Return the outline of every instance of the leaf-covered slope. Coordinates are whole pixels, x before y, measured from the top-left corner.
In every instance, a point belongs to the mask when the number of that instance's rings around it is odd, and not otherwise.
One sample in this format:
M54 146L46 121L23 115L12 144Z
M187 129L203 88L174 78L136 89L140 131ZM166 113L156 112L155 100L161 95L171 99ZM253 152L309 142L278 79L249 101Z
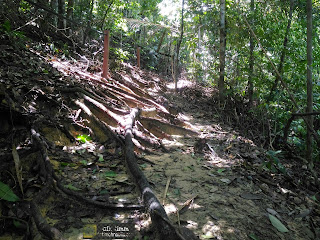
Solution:
M22 182L25 197L31 200L31 213L22 215L21 219L33 217L40 233L56 238L62 235L50 225L41 226L42 218L54 213L53 209L43 210L46 215L41 215L37 207L45 202L51 208L47 198L41 198L38 190L48 195L53 194L50 190L55 184L61 192L78 201L100 208L126 210L142 208L135 195L130 195L120 202L116 196L132 192L134 188L123 164L124 136L131 110L138 107L140 114L132 129L135 153L150 152L159 148L166 150L162 143L163 139L173 140L171 135L195 135L186 122L179 118L178 111L160 94L167 90L164 81L156 75L125 64L116 72L111 71L110 77L106 79L101 77L101 73L94 72L92 67L78 59L55 55L46 44L33 43L24 48L19 48L7 42L0 46L1 50L0 58L1 64L0 100L1 124L0 128L2 155L1 169L14 167L11 154L11 142L16 144L21 161L15 163L16 175ZM53 197L58 201L65 201L59 195ZM2 177L1 182L8 182L7 177ZM31 187L40 184L37 190ZM63 232L64 228L58 229Z

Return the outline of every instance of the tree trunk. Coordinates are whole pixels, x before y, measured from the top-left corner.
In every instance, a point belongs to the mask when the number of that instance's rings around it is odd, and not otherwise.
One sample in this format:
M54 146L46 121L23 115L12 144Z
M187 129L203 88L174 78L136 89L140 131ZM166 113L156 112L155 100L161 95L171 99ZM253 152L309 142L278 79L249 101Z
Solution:
M72 21L73 17L73 14L74 0L68 0L67 15L66 14L67 19L71 19ZM71 22L67 20L67 34L70 35L72 34L71 28L72 26Z
M58 0L58 14L62 15L63 17L65 14L65 0ZM58 17L58 27L60 30L64 30L65 29L64 20L62 17Z
M287 48L288 41L288 37L291 26L293 12L294 6L294 1L296 0L290 0L290 4L289 17L287 25L287 27L283 43L283 49L281 54L280 61L278 68L278 72L282 75L283 69L283 65ZM280 78L277 74L276 77L276 78L274 83L270 91L269 95L267 99L268 102L271 101L274 95L274 92L277 88Z
M224 84L225 70L225 61L226 41L226 28L225 24L226 14L226 1L224 0L220 0L220 54L219 58L220 62L220 75L218 85L219 91L219 95L220 103L223 103L225 99L225 88Z
M313 63L312 54L312 0L307 0L307 54L307 107L306 112L310 114L313 110L313 96L312 75L312 61ZM312 131L313 129L311 129L307 128L307 137L306 142L307 148L306 157L309 163L309 167L311 171L313 168L312 149ZM313 117L314 116L310 115L307 120L311 128L313 128Z
M51 0L50 5L51 8L53 12L57 13L58 3L58 1L56 0ZM57 26L57 17L56 15L52 15L51 19L52 23L52 26L53 24L56 28Z
M253 84L254 66L254 55L253 57L254 49L254 37L251 32L250 37L250 49L249 66L248 85L248 94L249 104L250 108L252 106L253 96ZM252 17L251 20L251 26L255 25L254 24L254 0L251 0L250 6L251 10Z
M180 48L183 36L184 24L184 0L182 0L182 5L181 22L181 28L180 37L177 44L176 49L175 59L174 68L174 74L175 90L177 93L177 84L179 73L178 67L179 61L179 56Z
M165 36L167 31L167 29L164 29L159 42L156 52L159 53L160 50Z

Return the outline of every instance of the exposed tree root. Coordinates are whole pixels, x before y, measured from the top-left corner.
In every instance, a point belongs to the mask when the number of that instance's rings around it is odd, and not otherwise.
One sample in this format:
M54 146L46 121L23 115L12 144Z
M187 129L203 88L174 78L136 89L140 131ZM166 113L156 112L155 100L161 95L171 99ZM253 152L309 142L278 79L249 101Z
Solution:
M47 237L54 240L62 240L64 239L60 231L57 229L49 225L45 219L42 216L38 207L34 201L31 201L30 204L30 211L36 225L39 231L40 232Z
M40 150L42 157L42 162L40 159L40 167L41 171L45 176L46 186L41 191L38 196L46 196L50 190L56 186L64 193L70 196L79 201L98 207L107 209L128 210L134 210L144 208L140 205L131 205L121 204L105 203L97 201L92 200L85 197L79 193L73 191L65 188L61 183L60 179L55 174L48 155L45 142L41 139L40 134L33 129L31 129L31 134L34 142ZM37 206L33 200L30 204L32 216L38 228L38 230L46 236L52 239L63 239L61 233L57 229L50 226L41 215L39 210Z
M154 119L141 117L139 120L143 125L147 126L147 128L152 128L152 126L156 126L164 132L170 135L189 135L193 136L197 135L197 133L193 131L177 126L165 122L157 119Z
M146 208L150 214L152 221L153 225L156 229L160 239L176 240L178 239L185 240L191 238L186 238L171 224L167 215L164 209L159 201L153 192L152 193L151 187L148 181L145 177L143 173L140 169L136 162L132 138L133 138L133 127L135 120L139 115L139 109L133 109L127 121L125 135L125 149L126 163L129 171L133 177L140 192L144 203Z
M148 80L142 79L142 72L130 67L132 78L127 74L116 74L108 80L79 69L79 67L53 57L49 59L34 51L30 55L34 58L34 54L50 62L60 71L64 72L65 76L59 74L57 70L48 67L50 74L40 74L36 79L37 83L20 80L14 77L15 84L20 84L18 88L13 87L13 79L8 80L8 85L0 84L1 107L5 106L6 119L0 119L0 135L9 134L11 130L16 131L14 127L16 120L12 117L12 113L18 113L19 125L23 125L24 132L29 131L22 141L15 132L10 137L23 147L18 152L20 156L28 160L25 164L31 169L30 174L37 170L37 177L30 176L35 183L36 195L42 197L35 197L32 183L23 182L24 190L31 192L30 214L39 232L49 238L56 239L62 239L62 234L48 223L40 213L40 207L53 191L58 196L65 194L79 202L99 208L117 210L121 212L125 210L145 209L145 205L135 204L119 204L115 201L96 201L65 186L62 177L55 172L53 165L64 173L66 166L75 166L82 170L88 171L89 177L95 177L93 173L89 172L89 166L81 161L86 161L84 155L89 158L94 167L104 173L106 168L111 168L120 164L112 159L115 164L110 164L105 161L107 153L115 153L121 160L121 148L126 150L128 164L135 167L129 171L135 179L142 196L144 202L159 233L160 239L191 239L183 236L170 222L163 208L152 192L148 182L135 162L137 158L150 164L157 164L148 160L137 157L134 152L150 152L160 148L166 151L161 142L164 138L173 140L170 134L190 135L195 134L190 130L182 128L184 122L177 119L177 111L172 111L161 101L152 96L152 92L164 90L160 80L156 81L150 76ZM93 152L86 152L82 156L79 150L88 151L78 139L84 135L90 135L90 143L94 148ZM125 192L122 187L128 182L116 182L114 186L115 192ZM134 121L138 111L129 112L132 107L140 107L141 119ZM12 154L0 154L8 162L12 161ZM100 191L88 193L99 197ZM130 157L134 158L134 165L128 161ZM5 162L1 166L13 167ZM116 166L117 172L122 167ZM35 155L34 159L28 155ZM32 141L29 141L30 132ZM101 146L103 151L98 152ZM28 153L25 157L24 150ZM60 159L65 154L66 158ZM100 162L100 157L105 158ZM25 141L27 146L23 148ZM37 190L41 184L41 190ZM31 149L26 150L30 145Z
M57 182L57 187L64 193L70 196L75 199L75 200L80 201L86 204L89 204L93 206L105 209L122 210L133 210L142 209L145 208L141 205L134 205L128 204L114 203L116 204L105 202L101 202L92 200L85 197L81 194L74 191L68 189L64 187L58 177L54 174L54 178Z

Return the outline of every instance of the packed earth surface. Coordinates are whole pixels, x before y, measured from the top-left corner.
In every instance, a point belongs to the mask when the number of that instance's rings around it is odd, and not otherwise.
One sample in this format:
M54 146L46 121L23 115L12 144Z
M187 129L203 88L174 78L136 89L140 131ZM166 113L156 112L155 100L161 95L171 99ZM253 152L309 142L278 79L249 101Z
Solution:
M8 185L7 193L17 197L16 201L1 201L0 224L0 239L77 239L90 238L90 229L97 224L129 223L133 225L131 239L159 239L156 228L151 223L149 212L144 209L144 205L134 179L128 170L125 152L125 136L132 111L136 109L138 113L132 126L134 152L139 167L147 179L152 189L168 215L171 224L177 229L188 229L195 234L189 238L183 233L184 239L217 239L222 240L245 239L294 239L299 240L318 239L320 232L319 203L315 200L316 187L303 184L309 175L306 166L292 156L284 156L282 164L286 170L285 174L279 169L270 170L268 166L276 157L271 155L259 135L259 125L243 107L242 112L231 104L219 105L215 88L197 85L186 78L180 78L177 93L170 79L136 67L128 63L112 62L108 78L101 77L101 63L88 54L68 56L55 52L45 43L31 43L25 47L18 46L7 40L0 43L0 180Z

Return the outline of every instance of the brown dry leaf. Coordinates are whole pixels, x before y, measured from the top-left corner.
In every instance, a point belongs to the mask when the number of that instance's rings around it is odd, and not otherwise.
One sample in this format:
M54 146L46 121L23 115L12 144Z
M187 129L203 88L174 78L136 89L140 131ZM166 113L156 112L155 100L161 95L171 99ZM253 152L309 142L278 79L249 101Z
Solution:
M186 201L184 203L180 210L178 211L180 215L181 214L184 213L186 210L187 212L187 210L193 202L194 200L198 195L196 195L192 197Z

